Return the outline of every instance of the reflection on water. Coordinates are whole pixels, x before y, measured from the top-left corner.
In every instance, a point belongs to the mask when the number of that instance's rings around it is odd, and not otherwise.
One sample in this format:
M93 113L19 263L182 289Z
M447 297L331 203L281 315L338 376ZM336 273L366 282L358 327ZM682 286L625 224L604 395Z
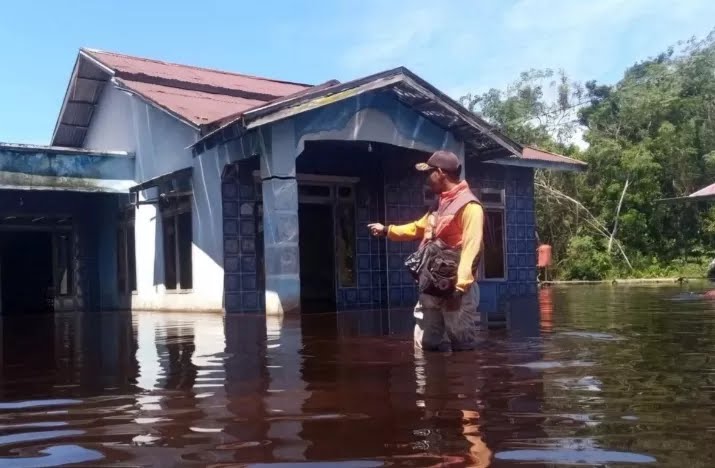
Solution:
M69 464L80 466L277 466L299 464L354 467L391 466L621 466L626 465L715 466L715 366L711 363L715 344L715 303L692 296L694 300L670 300L683 295L679 288L637 288L586 287L541 290L537 306L511 308L508 330L484 331L482 346L472 353L436 354L414 352L411 340L412 318L409 312L310 315L302 320L205 314L148 312L7 318L0 321L0 466L39 467Z

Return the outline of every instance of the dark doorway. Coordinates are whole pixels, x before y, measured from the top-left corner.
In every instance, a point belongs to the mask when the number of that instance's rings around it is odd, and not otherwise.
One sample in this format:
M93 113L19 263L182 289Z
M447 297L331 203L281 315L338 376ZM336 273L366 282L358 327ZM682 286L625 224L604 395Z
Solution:
M9 231L0 233L0 286L2 305L2 315L8 315L46 313L53 311L53 276L52 233L46 232Z
M332 312L336 311L335 284L335 257L333 223L333 205L303 203L299 205L300 259L301 307L303 313L311 313Z

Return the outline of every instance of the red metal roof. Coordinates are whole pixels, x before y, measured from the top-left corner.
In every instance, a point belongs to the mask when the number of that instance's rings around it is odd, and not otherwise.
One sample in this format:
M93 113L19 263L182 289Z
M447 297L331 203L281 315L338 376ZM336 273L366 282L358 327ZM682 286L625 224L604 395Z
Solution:
M524 146L523 148L522 155L523 159L528 160L541 161L551 163L563 164L585 168L588 165L584 162L579 160L554 153L542 150L529 146Z
M707 186L689 195L688 194L688 198L711 198L715 197L715 184L710 184L712 185Z
M82 50L90 57L112 71L115 77L128 88L178 116L196 125L204 125L228 116L236 114L282 97L300 92L311 87L311 85L289 82L172 63L102 51Z

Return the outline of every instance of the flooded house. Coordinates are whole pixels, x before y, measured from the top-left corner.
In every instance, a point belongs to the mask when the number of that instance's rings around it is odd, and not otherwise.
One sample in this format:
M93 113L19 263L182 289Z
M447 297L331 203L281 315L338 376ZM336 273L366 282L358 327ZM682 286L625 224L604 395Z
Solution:
M576 171L586 167L579 161L518 144L404 67L348 82L308 85L170 63L83 48L77 57L49 146L0 144L0 290L2 314L65 310L209 310L277 315L300 310L310 312L412 307L417 291L402 261L417 246L370 238L367 222L402 223L420 217L432 200L421 175L412 168L435 149L450 149L463 160L464 175L486 208L485 252L480 278L481 310L488 312L515 298L537 296L533 175L536 169Z

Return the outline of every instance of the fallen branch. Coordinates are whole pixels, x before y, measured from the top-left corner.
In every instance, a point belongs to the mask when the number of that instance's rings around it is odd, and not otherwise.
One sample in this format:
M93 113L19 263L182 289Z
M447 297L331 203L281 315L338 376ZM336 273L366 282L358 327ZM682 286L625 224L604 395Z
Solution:
M558 190L541 182L535 182L535 186L548 192L553 196L570 202L580 208L589 216L585 218L586 223L605 238L611 238L612 234L582 203ZM624 250L620 242L616 238L615 240L617 246L629 269L633 270L633 267Z
M622 205L627 189L629 185L629 179L626 179L622 193L617 208L615 217L614 226L609 239L608 248L608 253L611 254L613 240L617 231L618 227L619 217Z

